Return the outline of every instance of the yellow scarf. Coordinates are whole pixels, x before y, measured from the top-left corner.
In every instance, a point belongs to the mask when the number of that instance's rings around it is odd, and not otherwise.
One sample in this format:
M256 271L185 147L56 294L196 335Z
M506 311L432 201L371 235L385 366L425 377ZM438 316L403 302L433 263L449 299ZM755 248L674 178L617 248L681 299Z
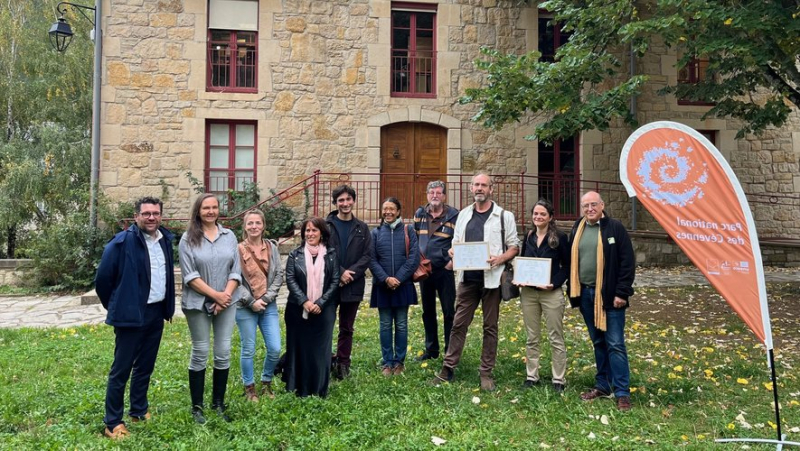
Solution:
M602 292L604 259L601 230L598 226L597 252L594 309L594 313L595 327L599 330L606 331L606 315L603 307ZM571 251L570 280L571 280L569 294L571 298L581 297L581 289L579 277L579 245L581 237L586 225L586 219L583 218L577 228Z

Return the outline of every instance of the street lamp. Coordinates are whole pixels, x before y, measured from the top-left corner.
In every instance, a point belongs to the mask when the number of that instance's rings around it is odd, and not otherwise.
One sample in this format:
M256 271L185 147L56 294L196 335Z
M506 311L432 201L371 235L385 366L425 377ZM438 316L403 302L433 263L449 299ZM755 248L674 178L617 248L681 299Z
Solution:
M72 29L64 17L68 7L78 11L85 18L92 23L93 27L91 38L94 42L94 56L92 126L92 142L90 188L90 226L94 229L97 225L97 210L100 152L100 121L101 93L102 43L101 27L102 11L102 0L96 0L94 7L64 2L57 3L56 10L59 15L58 20L50 27L49 34L51 43L58 52L65 52L73 37ZM93 11L94 20L85 12L85 11Z

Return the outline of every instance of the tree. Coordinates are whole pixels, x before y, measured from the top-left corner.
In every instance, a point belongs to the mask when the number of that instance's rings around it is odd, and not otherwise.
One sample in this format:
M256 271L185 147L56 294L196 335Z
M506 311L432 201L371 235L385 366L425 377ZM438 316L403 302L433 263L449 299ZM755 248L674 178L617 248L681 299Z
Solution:
M0 197L8 201L0 204L0 227L6 240L6 256L14 257L17 231L26 226L42 227L69 210L82 210L87 204L81 191L88 191L89 170L88 165L90 121L91 117L91 61L92 43L85 37L89 25L71 11L67 18L73 24L76 35L69 52L62 55L51 48L46 33L54 18L55 0L4 0L0 6L0 42L6 43L0 47L0 122L4 130L0 137Z
M679 98L715 104L703 117L733 117L742 120L737 139L750 132L760 134L769 126L781 127L794 107L800 106L800 37L800 0L549 0L538 6L551 12L564 31L571 33L569 41L558 49L554 62L541 61L539 51L521 55L506 55L491 49L482 50L488 58L476 62L478 68L487 72L488 86L467 90L461 103L478 102L481 108L473 118L489 127L500 128L532 112L543 121L536 126L533 138L549 142L591 129L606 130L613 119L620 119L630 125L636 125L627 105L631 96L639 94L648 76L624 73L622 60L631 51L639 58L661 43L678 51L679 70L698 56L709 60L705 79L697 83L666 86L657 92L661 95L674 94Z

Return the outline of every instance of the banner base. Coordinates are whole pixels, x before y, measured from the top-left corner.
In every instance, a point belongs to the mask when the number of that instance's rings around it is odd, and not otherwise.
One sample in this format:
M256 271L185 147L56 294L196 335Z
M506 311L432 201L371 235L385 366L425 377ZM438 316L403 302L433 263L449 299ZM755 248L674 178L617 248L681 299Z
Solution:
M714 440L717 443L732 443L736 442L745 443L761 443L776 444L776 451L782 451L783 445L796 446L800 447L800 442L786 441L786 436L785 434L781 436L781 440L769 439L745 438L719 439Z

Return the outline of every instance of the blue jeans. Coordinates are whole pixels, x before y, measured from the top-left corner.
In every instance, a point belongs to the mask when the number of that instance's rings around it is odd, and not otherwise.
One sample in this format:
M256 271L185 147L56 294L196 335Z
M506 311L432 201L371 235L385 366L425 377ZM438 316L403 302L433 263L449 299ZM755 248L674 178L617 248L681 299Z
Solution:
M595 287L582 287L580 310L585 322L593 344L597 370L596 379L596 388L611 394L613 386L615 397L630 396L630 372L626 347L624 339L625 309L606 309L607 328L605 332L596 329L594 321L594 305Z
M253 360L255 353L256 336L257 328L260 328L267 351L264 359L261 377L262 382L272 381L275 368L280 358L281 340L277 302L270 302L264 311L257 313L253 312L249 307L237 308L236 313L236 322L239 329L241 343L240 364L244 386L254 384L254 364Z
M403 364L406 357L408 337L407 317L408 313L408 306L403 307L379 308L380 336L381 349L383 361L383 365L392 368L400 364Z

